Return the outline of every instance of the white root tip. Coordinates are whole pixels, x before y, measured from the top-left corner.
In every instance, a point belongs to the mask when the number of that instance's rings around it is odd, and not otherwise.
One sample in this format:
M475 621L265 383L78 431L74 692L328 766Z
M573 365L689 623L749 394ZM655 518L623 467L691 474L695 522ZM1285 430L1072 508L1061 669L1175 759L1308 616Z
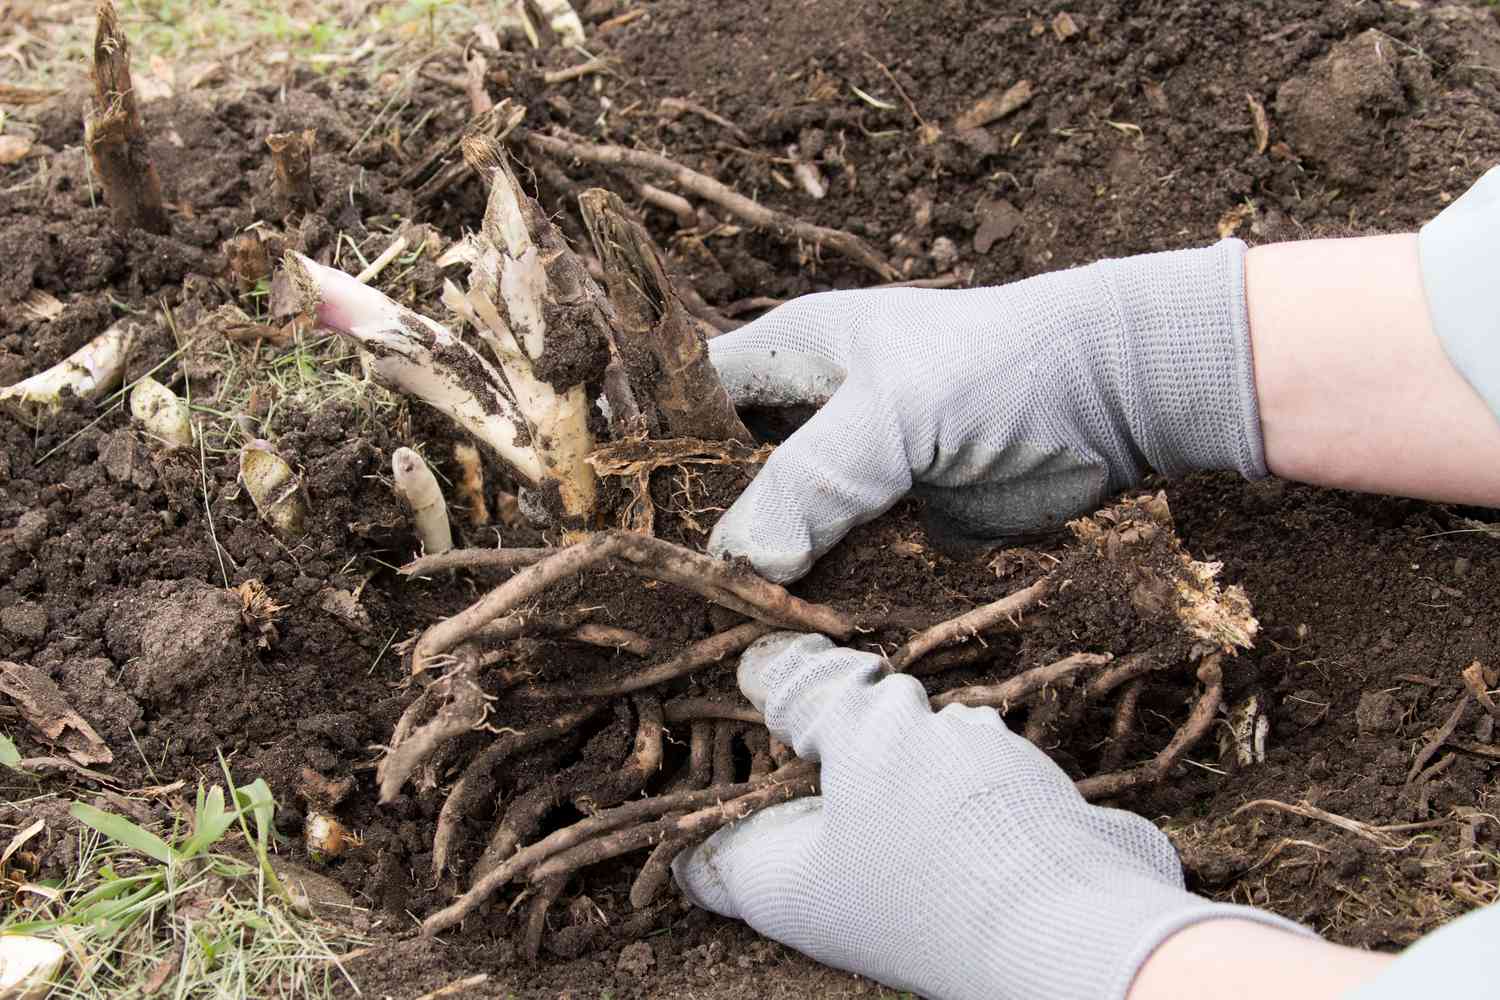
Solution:
M144 432L170 450L191 446L194 440L193 427L187 403L164 385L149 376L140 380L131 392L130 405L133 418L141 424Z
M397 448L392 457L392 470L397 491L406 501L412 511L415 530L425 555L436 555L453 548L451 528L446 502L435 476L421 455L411 448Z
M585 30L581 20L569 0L536 0L536 5L539 10L548 20L548 25L562 44L570 46L583 44L585 40Z
M66 954L65 948L56 942L28 935L0 935L0 997L4 1000L41 1000L51 991L53 982L62 967Z
M294 253L286 256L286 267L303 309L316 316L318 324L349 338L370 352L370 367L381 382L434 407L491 448L527 482L538 483L545 472L532 449L519 442L524 424L503 378L488 361L443 326L404 307L347 274Z
M303 533L307 511L303 496L301 480L267 440L254 440L243 446L240 456L240 478L262 518L284 537L296 537Z

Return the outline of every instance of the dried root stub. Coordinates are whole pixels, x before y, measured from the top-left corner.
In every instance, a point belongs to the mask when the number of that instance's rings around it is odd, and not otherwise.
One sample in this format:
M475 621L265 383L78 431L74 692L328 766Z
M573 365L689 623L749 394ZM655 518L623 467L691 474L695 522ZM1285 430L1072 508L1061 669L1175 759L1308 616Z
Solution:
M447 761L453 782L444 789L434 839L433 870L438 879L458 877L454 902L425 919L426 933L442 932L483 911L488 922L512 912L520 947L533 957L548 940L549 909L562 906L586 868L631 854L641 867L628 896L636 909L658 905L675 854L755 810L817 791L817 769L769 737L758 711L737 696L706 696L692 691L693 677L722 691L741 650L776 627L821 632L858 647L867 632L889 633L896 626L880 620L858 621L833 608L805 601L731 563L713 560L667 541L611 530L564 548L533 550L503 565L514 574L468 608L429 628L412 647L423 692L404 716L379 771L382 799L389 801L434 760ZM1258 626L1242 591L1216 582L1217 566L1192 561L1176 538L1164 497L1132 499L1071 526L1078 543L1007 597L917 632L888 656L890 667L922 674L936 709L954 703L994 707L1068 769L1085 797L1095 801L1173 779L1185 757L1219 721L1229 657L1252 642ZM682 646L608 626L585 635L592 606L542 611L550 587L611 568L681 587L749 619ZM542 634L558 642L604 643L617 650L617 668L587 676L535 677L500 651ZM993 662L987 678L962 654L1004 634L1020 638L995 643L995 649L1015 649L1024 669ZM457 549L442 556L442 566L498 568L492 553ZM1145 646L1122 653L1122 633ZM552 946L566 951L571 932Z
M85 121L85 146L116 225L125 230L139 228L163 236L171 227L163 202L160 178L147 152L147 138L136 101L130 66L129 45L111 0L99 0L93 55L94 104Z

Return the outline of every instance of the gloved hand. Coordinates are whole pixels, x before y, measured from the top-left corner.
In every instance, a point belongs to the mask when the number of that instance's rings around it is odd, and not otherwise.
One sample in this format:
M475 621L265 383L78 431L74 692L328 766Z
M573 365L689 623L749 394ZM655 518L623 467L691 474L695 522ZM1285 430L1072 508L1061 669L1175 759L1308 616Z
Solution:
M780 446L749 488L718 523L709 550L747 557L763 576L782 582L798 578L851 528L883 513L915 486L938 530L962 538L986 539L1044 529L1097 508L1107 495L1137 483L1148 466L1165 475L1206 468L1234 469L1251 478L1266 476L1244 292L1244 243L1228 239L1211 247L1111 260L992 288L956 291L889 289L816 294L783 305L748 326L710 341L710 356L737 405L822 404L816 416Z
M1245 919L1306 934L1296 925L1254 909L1212 903L1185 892L1178 858L1165 835L1138 815L1086 804L1063 772L1028 741L1009 731L994 710L952 706L933 714L921 685L908 675L883 676L879 656L836 647L821 637L778 632L744 652L739 670L740 688L765 714L769 728L804 758L821 759L823 795L764 810L678 857L672 870L690 900L722 915L746 920L756 930L823 962L935 1000L1123 999L1139 967L1170 934L1200 920Z

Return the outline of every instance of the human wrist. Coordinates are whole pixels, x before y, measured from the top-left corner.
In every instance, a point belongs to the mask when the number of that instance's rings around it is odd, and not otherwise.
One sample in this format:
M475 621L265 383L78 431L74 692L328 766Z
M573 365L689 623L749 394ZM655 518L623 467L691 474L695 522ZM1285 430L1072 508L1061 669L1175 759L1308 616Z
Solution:
M1139 969L1126 1000L1259 1000L1268 995L1288 1000L1332 1000L1377 978L1388 966L1391 956L1341 947L1322 940L1304 930L1294 934L1263 920L1245 918L1261 912L1241 907L1222 907L1219 914L1190 924L1164 938Z

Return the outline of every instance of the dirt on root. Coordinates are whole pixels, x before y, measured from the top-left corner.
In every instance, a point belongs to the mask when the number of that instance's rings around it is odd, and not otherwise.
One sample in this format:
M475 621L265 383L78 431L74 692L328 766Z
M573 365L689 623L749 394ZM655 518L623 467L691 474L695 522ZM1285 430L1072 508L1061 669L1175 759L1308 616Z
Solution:
M469 996L809 997L878 992L687 906L671 891L636 913L626 900L639 855L586 870L553 909L554 948L535 966L519 961L503 902L438 943L411 937L412 920L449 901L461 878L431 879L431 838L442 789L413 790L378 806L372 768L410 697L398 643L477 596L487 575L408 582L391 571L415 546L385 473L395 447L418 443L452 481L451 430L428 411L316 386L296 348L226 344L208 316L232 302L256 322L278 323L264 286L229 270L224 243L255 226L272 260L286 247L347 266L380 253L406 221L431 225L445 244L479 223L485 191L469 177L430 197L411 171L464 124L467 99L440 80L463 76L457 51L394 102L396 81L292 71L287 84L191 93L143 107L174 226L170 237L114 231L84 168L79 92L14 116L37 140L32 154L0 171L0 385L57 362L124 313L169 317L136 352L131 377L157 366L205 408L202 452L162 453L130 427L122 406L74 404L40 430L0 417L0 656L45 670L115 752L109 772L124 787L215 777L221 748L237 774L270 782L289 858L305 863L303 769L355 784L336 812L364 843L324 869L371 915L379 947L350 966L368 994L411 995L483 972ZM907 276L981 285L1111 256L1239 237L1412 230L1500 159L1500 21L1490 4L1078 0L1034 5L827 0L751 5L657 0L633 21L589 40L615 72L547 87L540 76L577 58L562 50L495 54L491 94L526 104L526 123L664 152L771 206L867 238ZM1497 894L1492 728L1472 705L1425 782L1407 780L1413 762L1463 694L1458 671L1474 660L1500 668L1500 539L1475 528L1495 513L1204 474L1165 485L1183 544L1248 591L1263 631L1227 673L1229 703L1255 696L1271 724L1266 761L1240 769L1206 743L1162 785L1125 800L1171 833L1200 892L1272 908L1344 943L1395 948ZM911 631L1033 581L1062 541L977 560L948 558L927 543L915 504L905 504L844 542L796 591L891 625L865 642L897 643ZM856 265L715 216L695 234L678 234L675 216L641 204L627 176L562 163L567 185L538 172L539 195L577 245L587 245L567 201L581 186L610 185L641 213L681 276L723 312L748 317L751 301L871 283ZM542 610L584 606L673 650L729 622L699 599L616 572L554 587ZM294 545L275 538L236 482L237 430L210 411L238 404L304 476L312 528ZM1090 651L1139 651L1128 603L1077 604L1079 619L994 639L990 654L933 683L996 679L1065 651L1076 626ZM662 532L696 545L749 474L737 466L662 470L652 486ZM629 730L607 712L578 741L520 757L499 777L508 796L571 762L597 773L618 765ZM288 220L275 198L266 134L315 127L318 208ZM631 657L545 635L508 644L501 665L576 679L618 671ZM381 276L386 292L437 315L441 276L429 253ZM1142 750L1157 749L1186 707L1190 676L1142 702ZM276 398L219 399L229 371L289 363ZM978 102L1024 81L1032 96L1010 116L967 130L956 122ZM1360 835L1255 802L1304 803L1375 826L1431 825ZM5 775L0 821L26 824L31 793ZM494 815L478 814L462 829L458 872L477 856ZM732 694L733 662L696 675L682 691ZM815 161L829 190L817 201L796 185L789 160ZM660 104L665 97L700 104L738 128ZM587 3L594 29L633 4ZM6 714L5 727L29 754L43 747ZM470 544L494 544L494 528L461 527ZM536 544L528 529L504 527L507 544ZM1107 719L1088 717L1080 739L1104 736ZM486 737L476 733L454 749L459 763Z

